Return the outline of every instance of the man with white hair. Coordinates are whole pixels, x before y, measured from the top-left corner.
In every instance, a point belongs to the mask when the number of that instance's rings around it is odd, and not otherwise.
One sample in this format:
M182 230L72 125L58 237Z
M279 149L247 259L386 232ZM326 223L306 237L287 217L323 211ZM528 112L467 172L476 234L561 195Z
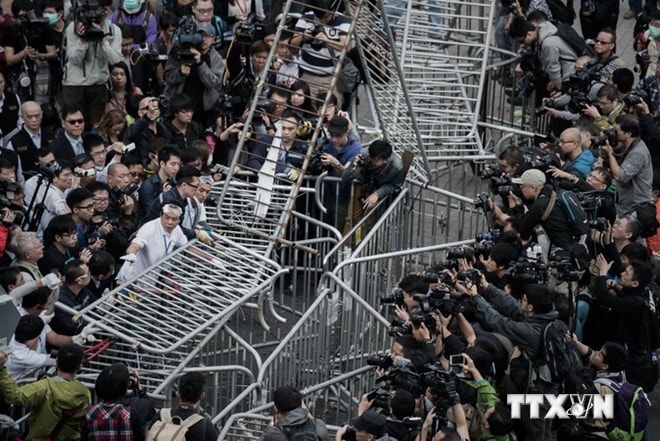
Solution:
M40 280L43 276L38 267L37 262L43 257L44 251L44 247L42 243L38 238L36 232L28 232L22 231L11 239L11 248L14 252L16 256L16 260L12 262L10 266L19 268L23 277L26 282Z

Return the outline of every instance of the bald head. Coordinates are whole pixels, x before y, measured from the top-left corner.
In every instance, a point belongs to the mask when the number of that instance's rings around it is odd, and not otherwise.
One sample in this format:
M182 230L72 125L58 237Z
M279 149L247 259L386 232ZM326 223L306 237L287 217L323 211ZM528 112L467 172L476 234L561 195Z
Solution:
M108 169L108 184L111 188L118 187L122 189L126 188L130 181L130 175L128 167L123 164L119 163L112 163Z
M559 146L563 154L567 155L570 159L574 159L581 151L581 138L580 129L573 127L566 129L561 133L559 141Z
M21 105L21 116L24 122L25 127L31 131L34 132L38 131L42 122L43 113L40 105L33 101L27 101Z

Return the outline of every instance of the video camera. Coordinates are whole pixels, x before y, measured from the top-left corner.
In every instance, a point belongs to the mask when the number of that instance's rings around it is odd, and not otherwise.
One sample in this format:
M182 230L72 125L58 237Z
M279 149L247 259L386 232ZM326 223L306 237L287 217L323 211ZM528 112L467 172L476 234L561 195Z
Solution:
M143 43L138 47L137 51L140 57L150 61L157 62L165 62L168 60L168 56L165 54L160 54L153 44Z
M380 298L380 305L394 304L400 306L404 306L403 291L399 288L393 289L391 294L387 295L382 295Z
M105 13L98 0L75 0L73 9L73 13L76 26L80 23L84 26L84 33L81 38L90 41L99 41L103 39L105 35L104 31L96 26L102 26Z
M602 217L599 217L593 220L589 220L588 223L590 229L594 229L598 231L602 232L606 229L608 224L608 220L607 219Z
M520 283L538 283L543 284L547 283L548 277L548 266L541 262L535 259L530 259L524 256L523 256L511 264L507 271L509 276L512 281Z
M565 95L552 99L547 99L543 105L535 110L535 114L539 115L545 112L545 107L549 107L555 109L565 109L571 113L576 114L581 114L583 108L587 105L593 104L588 96L593 83L601 81L599 73L600 65L594 63L590 63L578 70L562 83L562 93Z
M176 33L172 38L173 43L176 50L175 53L178 60L184 65L192 65L194 62L194 55L191 50L193 48L197 48L203 41L203 37L197 30L197 25L192 16L183 16L179 21Z
M40 162L36 164L37 166L37 173L41 175L45 178L50 181L58 175L62 169L61 165L56 161L54 160L49 163L45 164Z
M557 272L557 279L561 281L579 281L583 273L575 268L570 250L555 249L548 257L548 266L556 270Z
M263 37L264 27L263 23L257 21L255 15L251 13L245 21L239 23L236 27L234 41L238 44L247 46L251 45L255 41L260 39Z

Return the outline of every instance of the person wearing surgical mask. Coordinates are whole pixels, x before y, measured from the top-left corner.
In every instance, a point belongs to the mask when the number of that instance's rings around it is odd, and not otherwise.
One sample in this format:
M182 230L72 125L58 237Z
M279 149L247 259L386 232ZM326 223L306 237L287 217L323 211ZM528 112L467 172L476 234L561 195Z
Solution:
M658 64L658 58L660 55L660 10L656 10L651 16L648 28L644 35L644 39L647 44L646 48L650 61L650 62L646 70L646 76L655 76Z
M124 28L130 29L130 34L133 38L133 48L137 48L145 44L151 45L155 43L158 35L158 26L156 16L150 12L144 0L123 0L119 9L112 13L111 18L112 23Z

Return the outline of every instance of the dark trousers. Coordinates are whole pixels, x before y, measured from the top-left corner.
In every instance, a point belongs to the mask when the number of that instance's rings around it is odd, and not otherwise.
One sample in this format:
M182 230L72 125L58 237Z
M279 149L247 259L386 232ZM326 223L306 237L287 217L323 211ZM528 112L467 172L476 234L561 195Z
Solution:
M78 105L83 108L83 112L86 122L86 128L91 129L101 118L105 112L105 107L108 101L109 93L107 86L103 84L98 85L82 86L62 86L62 101L65 106Z

